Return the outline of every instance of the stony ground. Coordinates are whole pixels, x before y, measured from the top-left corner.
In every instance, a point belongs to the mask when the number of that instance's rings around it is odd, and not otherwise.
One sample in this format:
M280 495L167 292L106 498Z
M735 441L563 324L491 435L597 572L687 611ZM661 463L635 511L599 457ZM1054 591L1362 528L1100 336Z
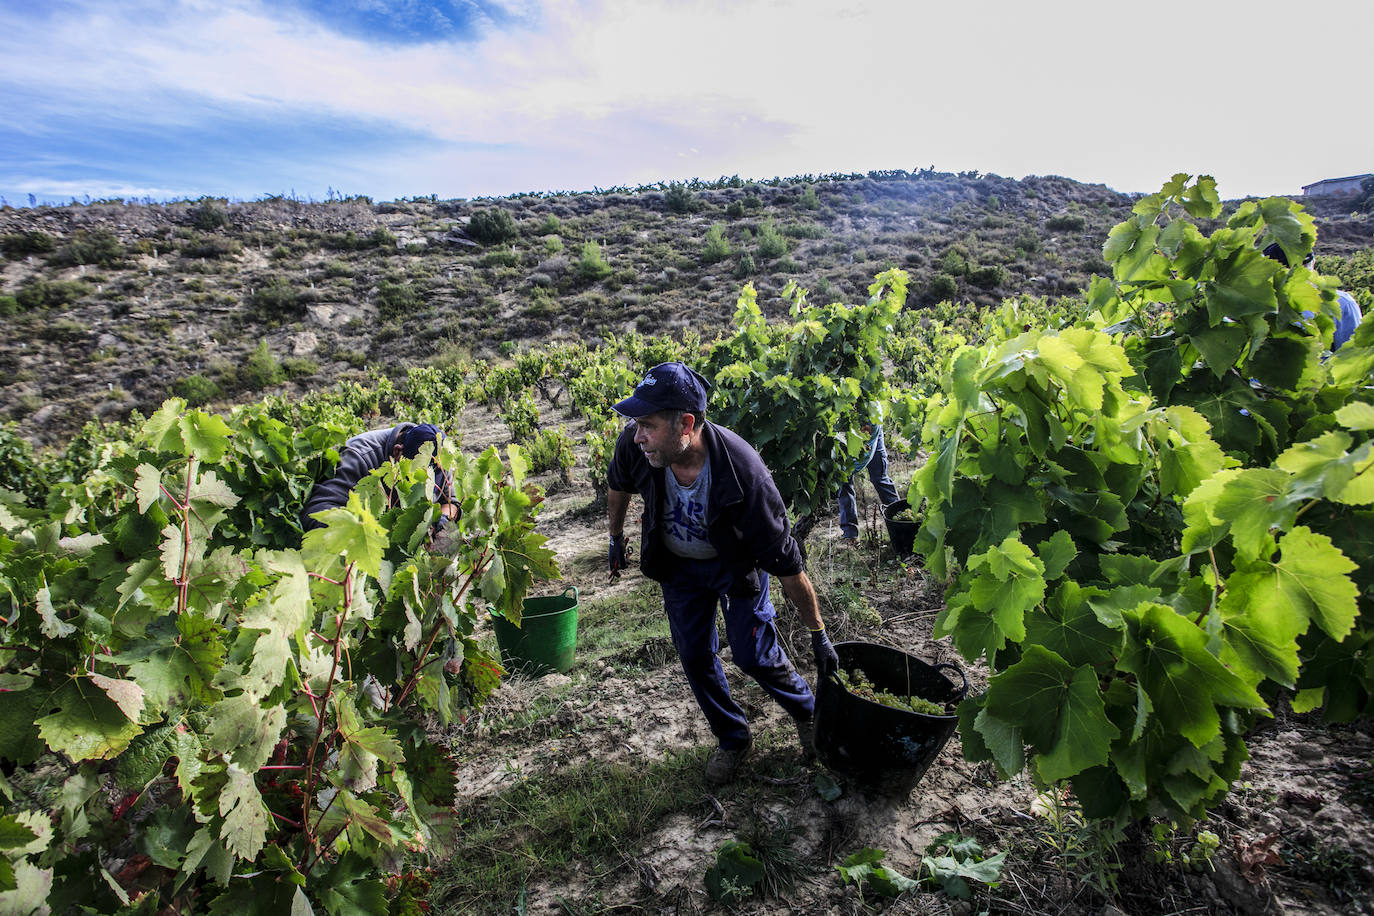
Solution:
M731 685L761 737L752 765L736 784L712 793L704 784L697 802L665 818L651 837L623 848L623 864L609 874L576 874L567 884L528 887L527 913L608 912L681 913L724 911L706 895L702 877L720 846L753 824L779 818L794 829L790 844L805 866L800 882L781 898L737 907L748 913L950 913L997 912L1087 914L1202 913L1374 913L1374 769L1374 731L1370 726L1328 727L1312 717L1283 713L1255 730L1241 783L1205 826L1222 839L1211 866L1193 872L1174 862L1156 862L1138 837L1120 846L1107 869L1091 867L1091 833L1072 817L1055 819L1054 805L1023 777L999 783L988 766L963 761L957 733L909 797L872 797L850 785L836 802L824 802L815 788L820 765L803 766L789 722L763 692L733 669L724 650ZM580 662L566 675L509 680L461 736L461 794L468 800L491 795L535 774L593 759L646 765L674 753L704 752L713 742L665 639L648 637L628 658ZM959 661L951 645L932 636L933 620L941 605L941 589L917 568L899 566L876 523L858 548L840 547L833 516L810 535L810 564L831 624L840 637L894 645L930 662ZM1009 853L1000 887L966 902L927 892L883 902L839 886L833 866L861 847L881 848L899 872L915 874L928 841L951 829L977 838L987 851ZM541 523L559 555L566 580L548 585L549 594L575 584L585 607L648 593L637 573L610 584L604 571L604 521L588 507L590 491L577 484L553 489ZM803 651L792 653L807 680L815 680L803 632L777 593L782 635ZM474 416L465 427L465 446L475 448L501 439L499 426ZM501 726L554 697L553 712L532 724L506 729ZM1187 848L1188 830L1164 846L1177 856ZM893 475L904 486L911 469L898 464ZM846 588L864 597L840 600ZM981 674L967 665L975 685Z

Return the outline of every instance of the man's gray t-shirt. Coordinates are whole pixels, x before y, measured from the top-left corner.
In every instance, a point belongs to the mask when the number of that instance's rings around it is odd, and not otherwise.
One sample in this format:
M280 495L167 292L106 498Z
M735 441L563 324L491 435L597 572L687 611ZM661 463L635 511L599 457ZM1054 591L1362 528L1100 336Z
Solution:
M717 552L708 539L706 522L711 484L710 463L706 461L693 484L685 487L678 482L670 467L665 469L665 480L663 541L668 550L678 556L697 559L709 559L717 556Z

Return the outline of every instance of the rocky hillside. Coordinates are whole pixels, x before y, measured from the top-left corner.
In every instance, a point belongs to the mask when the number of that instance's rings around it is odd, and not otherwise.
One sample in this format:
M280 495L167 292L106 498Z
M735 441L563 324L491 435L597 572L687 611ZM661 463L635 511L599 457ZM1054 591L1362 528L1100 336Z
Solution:
M778 291L794 280L825 300L857 301L878 271L897 265L912 273L910 308L948 299L988 304L1013 294L1073 295L1106 268L1099 251L1109 229L1129 212L1132 197L1060 177L1005 178L920 171L750 183L739 180L587 194L534 195L483 201L406 200L376 204L363 198L309 202L276 197L252 202L94 203L0 211L0 313L7 327L0 349L0 416L36 442L59 442L88 420L150 410L170 393L215 404L252 398L267 390L304 391L375 371L394 373L409 365L502 356L521 344L695 328L710 336L729 322L741 284L755 282L765 308L782 309ZM1374 220L1334 209L1319 214L1324 252L1344 255L1371 244Z

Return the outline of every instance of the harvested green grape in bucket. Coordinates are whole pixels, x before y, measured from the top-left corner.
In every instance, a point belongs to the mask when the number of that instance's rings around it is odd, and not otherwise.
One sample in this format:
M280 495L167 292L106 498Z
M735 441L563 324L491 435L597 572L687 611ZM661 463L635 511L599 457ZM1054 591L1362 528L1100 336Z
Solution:
M835 675L840 684L853 695L895 709L927 715L944 716L949 714L944 705L914 696L899 696L875 687L862 670L854 669L851 673L842 668Z

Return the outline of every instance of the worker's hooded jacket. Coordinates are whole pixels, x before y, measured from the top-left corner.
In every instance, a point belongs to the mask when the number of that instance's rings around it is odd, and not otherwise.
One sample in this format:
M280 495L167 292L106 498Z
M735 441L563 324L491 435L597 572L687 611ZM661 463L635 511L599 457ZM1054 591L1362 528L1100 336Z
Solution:
M734 579L729 593L739 596L759 593L758 569L775 576L793 576L805 568L801 553L793 536L784 504L770 473L755 450L738 435L723 427L706 422L701 431L710 464L711 482L707 520L707 538ZM645 575L660 582L668 578L678 557L665 546L662 537L665 469L652 467L634 440L635 425L631 422L618 438L606 480L610 489L641 494L643 504L640 567Z
M415 423L403 422L395 426L368 431L348 439L341 453L339 465L334 476L314 485L301 512L302 531L323 527L323 523L310 517L317 512L346 505L349 494L361 479L390 460L395 446Z

